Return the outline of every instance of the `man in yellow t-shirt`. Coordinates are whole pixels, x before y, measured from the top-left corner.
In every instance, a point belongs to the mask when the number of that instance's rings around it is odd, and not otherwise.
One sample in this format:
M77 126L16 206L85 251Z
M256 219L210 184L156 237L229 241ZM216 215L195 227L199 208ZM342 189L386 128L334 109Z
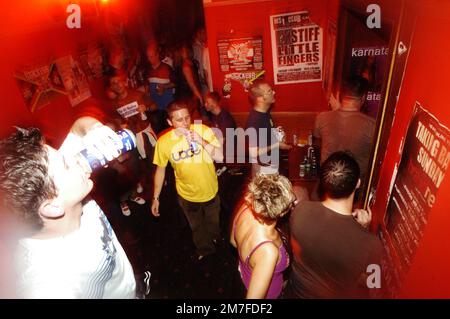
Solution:
M166 167L169 161L174 170L179 203L191 227L193 239L196 249L197 259L199 260L215 251L214 241L218 239L220 235L219 221L220 201L218 194L218 180L215 172L214 161L220 162L224 160L221 145L210 128L201 124L192 124L187 104L179 101L174 101L167 107L168 123L172 128L159 137L155 148L153 164L157 165L154 180L154 193L151 211L154 216L159 217L159 197L164 181Z

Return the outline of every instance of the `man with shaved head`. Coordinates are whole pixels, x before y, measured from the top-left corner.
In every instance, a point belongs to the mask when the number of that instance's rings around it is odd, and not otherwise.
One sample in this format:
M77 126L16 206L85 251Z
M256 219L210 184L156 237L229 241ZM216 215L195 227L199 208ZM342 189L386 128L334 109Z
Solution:
M368 265L380 265L382 250L381 241L367 229L371 221L371 212L360 209L353 211L353 200L356 190L360 185L360 170L357 161L349 154L345 152L335 152L326 159L321 168L320 177L320 187L324 195L324 200L320 202L303 201L295 208L290 218L291 242L294 258L290 275L284 294L284 298L366 298L370 296L367 283Z

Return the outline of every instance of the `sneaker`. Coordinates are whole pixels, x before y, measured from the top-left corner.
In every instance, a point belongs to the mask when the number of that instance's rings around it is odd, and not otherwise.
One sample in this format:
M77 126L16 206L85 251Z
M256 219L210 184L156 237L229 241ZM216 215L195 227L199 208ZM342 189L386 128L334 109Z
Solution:
M146 203L146 201L141 197L137 196L136 197L132 198L134 197L130 198L130 200L140 205L142 205Z
M150 271L145 271L144 273L144 277L145 291L144 293L146 297L150 292L150 283L151 273Z
M150 279L151 275L150 271L146 271L135 276L136 284L136 294L135 298L138 299L146 299L150 292Z
M138 192L139 194L143 192L143 188L141 184L139 182L136 187L137 194Z
M124 216L129 216L131 215L131 211L129 207L126 202L121 202L120 204L121 210Z

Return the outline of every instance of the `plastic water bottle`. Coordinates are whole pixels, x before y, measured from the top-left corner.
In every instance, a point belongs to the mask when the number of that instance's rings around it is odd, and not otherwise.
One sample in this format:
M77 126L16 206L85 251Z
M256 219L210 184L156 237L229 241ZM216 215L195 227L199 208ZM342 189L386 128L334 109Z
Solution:
M80 157L83 161L84 166L91 172L105 166L109 161L103 155L103 153L101 157L96 156L98 155L91 152L87 149L85 149L80 152ZM116 132L116 134L121 138L123 146L122 148L118 149L121 154L132 150L136 148L136 138L132 132L127 129L124 129Z

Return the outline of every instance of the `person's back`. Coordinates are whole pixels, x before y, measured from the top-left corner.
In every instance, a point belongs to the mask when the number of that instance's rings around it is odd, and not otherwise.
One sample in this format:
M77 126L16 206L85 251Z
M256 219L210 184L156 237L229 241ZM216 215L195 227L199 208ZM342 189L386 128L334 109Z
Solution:
M375 128L375 120L372 118L358 111L349 111L337 110L322 113L318 115L315 127L315 136L322 138L321 155L321 161L323 161L336 151L347 150L354 154L355 158L360 166L363 174L367 171L372 145L372 141Z
M321 163L333 153L339 151L350 151L358 162L361 172L361 178L363 182L368 169L372 145L372 141L375 129L375 120L361 112L361 108L366 99L367 87L368 85L367 80L359 76L352 76L344 81L341 93L342 94L340 108L336 110L322 113L318 115L315 123L314 136L320 140L321 148Z
M319 186L323 195L323 201L319 202L304 201L295 209L290 218L290 225L291 242L294 259L291 273L284 294L285 298L365 298L369 297L366 279L368 266L374 264L380 265L381 261L382 249L380 241L367 230L371 221L371 210L353 209L353 204L356 190L361 186L360 171L358 163L351 155L345 152L337 152L330 155L324 162L320 171Z
M233 221L233 226L230 241L233 246L237 248L239 256L239 269L243 283L247 289L246 297L251 299L258 298L274 299L279 297L284 283L283 273L289 265L290 259L280 234L276 227L278 219L286 215L297 202L290 182L286 177L275 174L270 175L258 174L253 178L248 187L248 191L245 196L245 202L239 209Z
M366 292L357 286L360 275L366 272L367 266L373 263L378 263L381 252L381 244L375 236L361 226L353 217L339 214L326 207L320 202L303 201L291 215L291 235L300 247L301 253L301 258L294 258L290 280L285 292L286 298L344 298L367 297Z
M242 281L248 290L253 270L250 264L250 259L256 251L264 245L274 245L278 250L278 258L265 298L268 299L273 299L278 297L281 293L283 282L283 272L286 270L290 263L289 256L279 235L272 238L261 238L261 237L257 229L257 222L250 211L246 211L250 209L244 205L240 212L234 225L234 238L237 244L239 259L239 272L240 270Z

